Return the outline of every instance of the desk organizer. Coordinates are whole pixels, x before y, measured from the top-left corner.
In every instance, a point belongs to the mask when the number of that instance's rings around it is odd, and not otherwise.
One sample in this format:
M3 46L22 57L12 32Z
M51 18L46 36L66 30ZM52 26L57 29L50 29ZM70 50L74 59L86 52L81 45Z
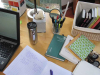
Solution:
M93 29L81 27L76 26L76 20L78 16L82 10L82 9L86 9L87 11L92 8L100 7L100 4L90 3L78 1L76 8L74 19L71 33L74 37L75 36L78 34L82 34L85 35L88 39L98 41L100 41L100 30Z

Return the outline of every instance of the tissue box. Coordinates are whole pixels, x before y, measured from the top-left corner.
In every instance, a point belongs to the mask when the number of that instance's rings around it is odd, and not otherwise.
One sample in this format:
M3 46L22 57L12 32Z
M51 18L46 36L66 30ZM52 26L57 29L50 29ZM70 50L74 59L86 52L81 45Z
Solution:
M73 24L71 34L74 36L78 35L76 34L81 34L85 35L88 39L98 41L100 41L100 30L93 29L81 27L76 26L76 20L78 16L82 10L82 9L86 9L86 11L90 11L88 10L92 8L100 7L100 4L91 3L78 1L76 8L76 11L75 12Z
M26 5L25 0L8 0L8 2L10 6L12 11L14 11L19 12L20 16L24 13L26 9Z
M33 15L33 22L35 22L37 25L37 32L46 32L46 17L44 13L44 18L41 20L36 20L35 17L34 19L35 15Z

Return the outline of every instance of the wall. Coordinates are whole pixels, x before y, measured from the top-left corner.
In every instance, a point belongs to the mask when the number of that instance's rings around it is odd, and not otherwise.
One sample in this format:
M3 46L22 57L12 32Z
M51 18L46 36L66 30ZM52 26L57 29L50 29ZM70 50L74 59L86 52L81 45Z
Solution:
M68 1L69 1L69 3L73 2L73 0L66 0L61 0L61 4L62 6L67 4Z

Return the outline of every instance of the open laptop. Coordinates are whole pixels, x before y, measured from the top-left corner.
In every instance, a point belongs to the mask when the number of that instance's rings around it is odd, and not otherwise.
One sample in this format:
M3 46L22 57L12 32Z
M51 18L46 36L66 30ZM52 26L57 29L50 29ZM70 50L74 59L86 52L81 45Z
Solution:
M3 70L10 59L18 47L20 43L20 19L19 14L20 13L9 10L0 8L0 71L4 71Z

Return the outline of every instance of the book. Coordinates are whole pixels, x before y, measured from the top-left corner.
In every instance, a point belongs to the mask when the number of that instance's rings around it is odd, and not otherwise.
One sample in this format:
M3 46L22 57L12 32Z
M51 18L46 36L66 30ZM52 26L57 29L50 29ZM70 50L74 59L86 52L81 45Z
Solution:
M92 28L93 30L100 21L100 17L94 24L91 28Z
M93 8L88 11L89 16L88 14L88 19L84 25L83 27L87 27L88 25L92 20L94 16L93 13Z
M74 41L80 37L80 34L78 34L73 40L68 43L65 47L75 58L79 61L81 61L81 58L74 53L69 47Z
M12 62L3 72L5 75L50 75L50 70L52 70L53 74L54 75L63 75L67 74L68 75L72 75L72 72L69 71L61 67L50 61L49 61L43 56L37 52L33 49L28 46L26 46L19 54Z
M81 26L81 25L85 19L85 15L86 11L83 9L78 16L76 20L76 24L77 26Z
M63 61L66 59L64 58L63 57L59 55L59 53L66 39L66 37L61 35L55 34L54 35L49 46L45 55L50 57L53 58Z
M96 18L97 16L97 8L92 8L92 15L93 19L91 21L87 26L87 29L89 27Z
M94 24L100 17L100 15L99 11L100 13L100 8L98 6L97 8L96 12L97 11L96 15L97 15L96 19L93 21L89 27L90 29Z
M62 48L61 49L60 53L58 54L61 56L73 63L76 64L79 62L76 57L75 57L64 47L74 38L72 36L68 35Z
M83 27L89 18L88 17L89 13L88 15L88 11L85 16L85 18L80 27Z
M87 57L94 48L95 46L92 42L87 39L84 35L80 35L80 37L73 42L69 47L71 50L83 60L85 60L86 57L87 59Z
M98 29L100 26L100 21L94 28L94 29Z
M81 60L75 68L73 72L73 75L100 75L100 69L91 64L86 61L82 60L82 62Z

